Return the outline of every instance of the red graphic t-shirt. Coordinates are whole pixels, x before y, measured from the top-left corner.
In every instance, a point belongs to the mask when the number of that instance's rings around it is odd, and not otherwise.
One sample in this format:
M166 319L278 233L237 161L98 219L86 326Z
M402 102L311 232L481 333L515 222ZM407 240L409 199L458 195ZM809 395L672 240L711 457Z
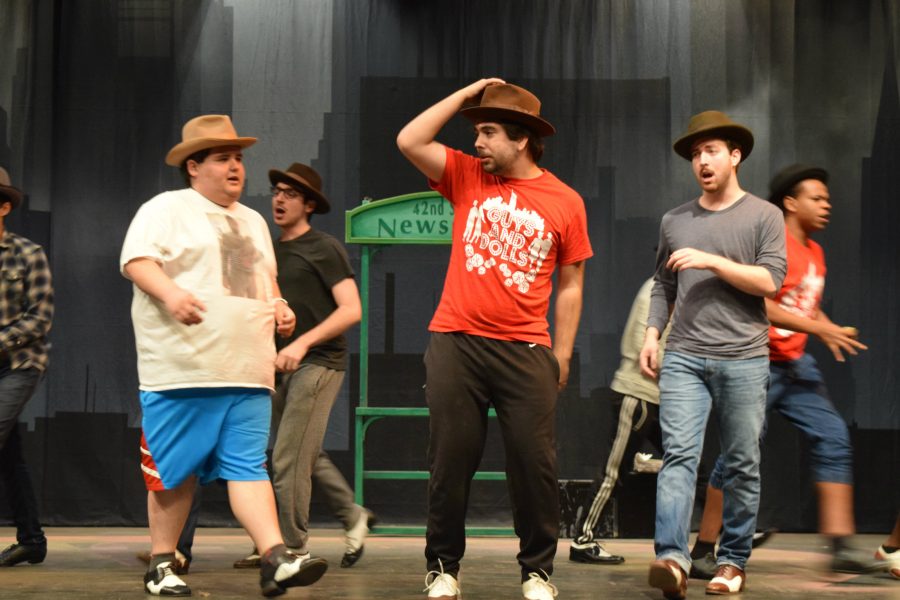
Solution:
M812 240L808 240L808 247L803 244L786 231L787 272L781 288L774 300L783 309L794 314L812 319L817 318L824 288L826 269L824 254L821 246ZM770 360L777 361L795 360L804 353L809 334L773 327L769 328Z
M555 266L575 263L593 256L587 230L584 203L580 195L547 171L535 179L514 179L498 177L484 172L478 158L448 148L446 165L441 182L430 181L430 185L450 201L454 209L451 254L441 300L429 327L432 332L458 332L511 341L522 341L550 346L547 315L552 287L551 277Z

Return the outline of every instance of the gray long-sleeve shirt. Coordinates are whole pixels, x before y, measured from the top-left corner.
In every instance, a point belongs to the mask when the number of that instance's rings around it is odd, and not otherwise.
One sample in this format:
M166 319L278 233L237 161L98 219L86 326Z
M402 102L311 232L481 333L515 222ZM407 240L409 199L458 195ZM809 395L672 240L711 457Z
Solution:
M703 357L723 359L739 359L768 355L768 326L764 298L743 292L718 277L709 270L686 269L676 273L665 267L671 252L688 247L724 257L739 264L761 266L769 270L776 288L780 287L786 272L785 235L783 216L778 208L766 201L747 193L733 205L721 211L705 210L696 199L667 212L661 222L655 281L652 293L648 325L663 331L669 319L668 306L674 303L673 324L666 346L667 350Z

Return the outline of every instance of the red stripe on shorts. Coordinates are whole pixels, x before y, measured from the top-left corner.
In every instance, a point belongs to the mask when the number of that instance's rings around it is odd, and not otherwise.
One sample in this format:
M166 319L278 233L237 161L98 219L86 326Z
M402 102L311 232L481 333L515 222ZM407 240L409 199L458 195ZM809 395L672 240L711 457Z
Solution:
M140 448L141 454L141 470L144 478L145 486L148 491L160 491L166 489L162 481L159 477L157 466L148 447L143 431Z

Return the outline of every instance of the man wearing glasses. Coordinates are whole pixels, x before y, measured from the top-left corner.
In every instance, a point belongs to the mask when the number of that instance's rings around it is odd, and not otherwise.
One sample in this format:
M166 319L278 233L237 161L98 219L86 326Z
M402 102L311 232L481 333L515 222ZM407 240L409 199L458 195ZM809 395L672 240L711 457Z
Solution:
M309 511L313 479L335 517L344 525L346 547L341 566L350 567L361 558L365 538L373 521L372 513L353 502L353 493L343 476L321 448L331 409L342 384L347 366L347 343L343 333L361 320L361 305L358 291L345 249L334 237L310 226L312 215L328 213L331 205L322 192L322 179L315 170L301 163L293 163L286 171L270 170L273 219L282 232L275 246L279 288L299 320L292 336L277 341L276 369L282 374L273 402L274 445L272 463L280 527L288 547L302 554L307 553Z

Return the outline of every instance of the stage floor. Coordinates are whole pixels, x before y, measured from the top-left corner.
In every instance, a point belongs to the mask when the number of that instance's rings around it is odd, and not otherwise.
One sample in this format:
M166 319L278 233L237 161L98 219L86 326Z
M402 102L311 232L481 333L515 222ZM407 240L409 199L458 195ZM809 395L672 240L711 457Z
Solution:
M118 528L49 528L49 554L44 564L0 569L0 598L119 599L146 599L142 584L143 568L134 555L150 545L146 529ZM338 567L343 550L340 530L322 529L312 531L313 553L328 559L332 567L314 587L291 589L283 598L330 599L424 599L423 538L373 537L368 540L364 557L351 570ZM883 573L866 576L832 576L821 571L826 561L818 535L780 534L753 555L748 570L748 585L741 597L758 599L843 598L850 600L900 598L900 582ZM562 600L663 598L659 592L647 586L647 566L652 557L652 540L611 540L606 547L627 557L625 564L614 566L591 566L568 561L568 540L561 540L553 579ZM186 578L196 598L234 599L260 597L256 571L232 569L232 562L247 553L252 545L240 529L199 529L190 573ZM510 538L470 538L460 580L464 600L521 599L516 555L517 541ZM857 537L858 546L874 550L884 536L862 535ZM703 597L705 581L690 581L688 597ZM14 540L14 530L0 527L0 542L4 547Z

